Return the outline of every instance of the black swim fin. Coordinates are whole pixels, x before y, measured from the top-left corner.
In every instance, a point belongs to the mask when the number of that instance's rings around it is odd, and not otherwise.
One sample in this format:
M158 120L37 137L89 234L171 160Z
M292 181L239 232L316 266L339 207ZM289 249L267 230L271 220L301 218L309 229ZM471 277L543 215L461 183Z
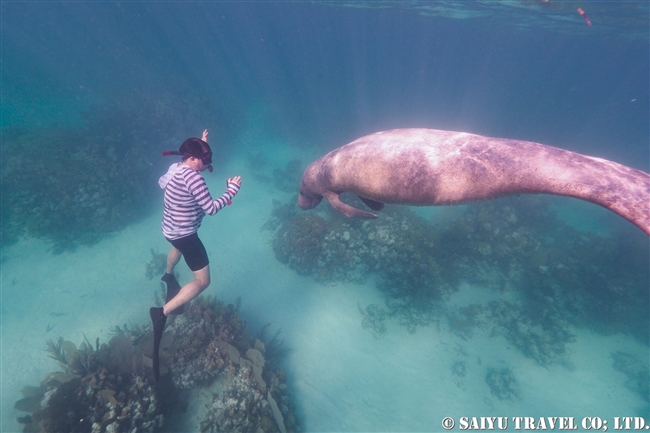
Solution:
M157 382L160 376L159 361L159 349L165 324L167 319L163 312L163 308L152 307L150 310L150 316L152 321L154 338L153 345L153 354L152 356L154 377Z
M173 274L166 274L160 279L167 284L167 292L166 299L165 303L167 303L179 293L181 287L176 278ZM181 305L181 306L170 312L169 314L176 315L183 314L185 305Z

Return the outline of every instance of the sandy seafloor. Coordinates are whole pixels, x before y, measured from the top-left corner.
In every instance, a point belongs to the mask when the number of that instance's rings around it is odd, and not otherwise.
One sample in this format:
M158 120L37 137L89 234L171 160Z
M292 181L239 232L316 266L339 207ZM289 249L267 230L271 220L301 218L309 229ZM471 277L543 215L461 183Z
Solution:
M602 336L583 329L573 329L578 341L568 345L570 363L542 368L503 339L478 331L466 341L441 326L420 327L413 335L393 321L388 323L388 333L379 340L362 328L358 305L385 304L372 279L363 284L322 285L300 276L276 260L271 247L271 232L260 229L270 216L273 198L286 202L292 195L280 192L271 184L258 182L245 170L244 156L231 160L228 167L205 174L214 196L221 192L225 179L236 174L243 175L243 186L233 205L213 217L206 217L199 232L211 259L212 283L205 293L230 303L242 298L241 314L253 332L270 321L272 333L280 327L285 343L292 348L283 365L288 377L290 390L305 431L441 431L442 417L479 416L574 416L577 424L584 416L601 417L612 429L614 416L636 416L647 411L647 403L625 386L626 376L612 368L611 352L624 351L647 358L649 348L625 335ZM2 267L2 433L21 430L15 417L25 415L12 408L23 386L36 385L59 366L44 352L46 341L60 336L79 344L85 336L91 341L108 341L110 326L148 322L148 308L154 304L154 294L160 290L158 279L147 280L144 267L151 258L150 249L166 252L169 247L159 230L161 210L92 246L54 256L43 241L25 240L5 249ZM504 402L493 396L485 380L487 368L511 367L521 386L521 399ZM515 296L465 284L450 302L468 304ZM186 416L173 424L177 430L198 431L197 416L209 391L197 389ZM464 361L468 367L465 378L452 374L451 368L455 361ZM182 284L189 279L190 273L182 261L178 268ZM295 159L295 148L276 153L277 159L289 154ZM607 212L589 204L585 209L601 214ZM316 155L303 155L305 161ZM287 161L276 163L279 169Z

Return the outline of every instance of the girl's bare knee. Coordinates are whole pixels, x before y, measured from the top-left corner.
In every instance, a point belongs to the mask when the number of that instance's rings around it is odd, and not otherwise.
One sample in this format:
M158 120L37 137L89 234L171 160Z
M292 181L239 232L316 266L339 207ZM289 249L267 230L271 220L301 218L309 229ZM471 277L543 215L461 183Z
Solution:
M197 271L194 271L194 277L196 282L200 285L201 291L202 291L210 285L211 280L210 276L209 267L206 265L205 267Z

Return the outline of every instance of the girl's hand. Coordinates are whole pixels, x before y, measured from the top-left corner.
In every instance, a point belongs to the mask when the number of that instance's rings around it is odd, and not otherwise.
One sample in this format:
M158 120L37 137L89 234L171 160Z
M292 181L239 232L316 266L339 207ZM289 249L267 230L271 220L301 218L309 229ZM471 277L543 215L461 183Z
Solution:
M240 176L236 176L232 178L230 178L228 179L227 184L228 186L228 183L233 182L237 184L239 186L241 186L241 178Z
M208 131L206 128L203 132L202 136L202 140L206 142L208 141Z

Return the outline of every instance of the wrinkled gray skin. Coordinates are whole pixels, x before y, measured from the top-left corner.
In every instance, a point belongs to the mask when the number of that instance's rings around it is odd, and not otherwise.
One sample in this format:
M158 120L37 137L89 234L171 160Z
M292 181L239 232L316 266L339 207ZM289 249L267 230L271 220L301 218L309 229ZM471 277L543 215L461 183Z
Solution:
M325 197L335 209L350 217L375 218L375 214L355 208L340 201L339 194L345 192L356 194L373 210L381 210L383 203L423 206L438 205L453 205L517 194L536 193L553 194L573 197L601 205L628 220L650 235L650 174L612 162L532 142L487 137L466 133L426 129L397 129L364 136L323 156L308 166L303 174L298 203L302 209L313 209Z

